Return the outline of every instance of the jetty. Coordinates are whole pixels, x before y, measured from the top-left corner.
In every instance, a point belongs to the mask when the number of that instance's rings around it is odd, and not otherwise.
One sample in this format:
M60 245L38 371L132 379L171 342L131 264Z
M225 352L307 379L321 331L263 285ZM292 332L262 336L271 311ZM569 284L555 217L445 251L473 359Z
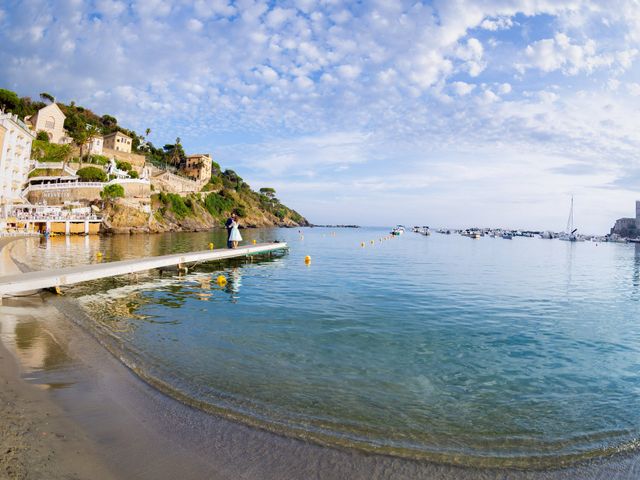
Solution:
M98 279L136 273L149 270L176 267L181 270L185 270L187 265L245 257L285 250L289 247L283 243L268 243L239 247L235 249L222 249L148 257L142 258L77 266L45 271L36 271L10 275L0 276L0 304L3 297L37 291L49 288L59 289L60 287Z

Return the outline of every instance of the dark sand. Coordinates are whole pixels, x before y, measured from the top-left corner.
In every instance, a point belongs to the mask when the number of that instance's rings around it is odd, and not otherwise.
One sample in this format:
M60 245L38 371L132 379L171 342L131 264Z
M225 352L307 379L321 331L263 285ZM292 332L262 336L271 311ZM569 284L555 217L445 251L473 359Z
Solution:
M6 300L0 310L0 336L6 346L0 345L0 478L67 479L275 479L501 479L640 479L640 464L636 454L597 460L563 469L535 471L468 469L329 448L247 427L186 406L162 394L143 382L76 323L82 315L73 300L43 294L26 298Z

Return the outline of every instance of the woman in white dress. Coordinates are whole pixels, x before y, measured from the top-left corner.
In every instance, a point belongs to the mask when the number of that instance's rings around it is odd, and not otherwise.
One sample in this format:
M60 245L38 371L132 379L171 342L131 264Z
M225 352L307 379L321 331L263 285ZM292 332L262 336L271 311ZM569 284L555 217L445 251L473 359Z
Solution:
M233 221L231 225L231 232L229 238L232 244L232 248L238 248L238 242L242 241L242 236L240 235L239 228L238 217L235 215L233 215Z

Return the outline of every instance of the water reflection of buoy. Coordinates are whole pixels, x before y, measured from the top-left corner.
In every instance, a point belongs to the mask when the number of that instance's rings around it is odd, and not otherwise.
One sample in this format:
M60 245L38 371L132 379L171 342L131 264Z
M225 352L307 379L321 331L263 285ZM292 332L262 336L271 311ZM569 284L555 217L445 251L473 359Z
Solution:
M210 250L213 250L214 248L214 243L209 243L208 245Z
M311 262L311 257L308 255L304 258L305 264L309 265Z
M227 280L225 276L223 275L219 275L216 280L217 284L221 286L225 285L227 282Z

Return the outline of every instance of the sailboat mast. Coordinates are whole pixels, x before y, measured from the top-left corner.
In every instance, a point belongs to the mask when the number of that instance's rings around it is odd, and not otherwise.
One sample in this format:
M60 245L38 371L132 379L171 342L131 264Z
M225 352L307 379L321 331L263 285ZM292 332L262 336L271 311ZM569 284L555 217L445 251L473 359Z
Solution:
M570 210L566 231L568 234L572 234L574 229L574 225L573 212L574 200L572 195L571 199Z

